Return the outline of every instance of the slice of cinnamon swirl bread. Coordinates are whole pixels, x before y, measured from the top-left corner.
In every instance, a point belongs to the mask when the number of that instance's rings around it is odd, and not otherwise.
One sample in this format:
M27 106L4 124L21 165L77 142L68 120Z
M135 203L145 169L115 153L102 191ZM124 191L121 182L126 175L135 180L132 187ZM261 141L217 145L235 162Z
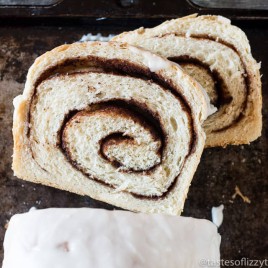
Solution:
M13 168L16 176L26 180L51 186L84 195L135 211L141 211L150 213L157 212L168 214L179 214L182 210L191 180L199 162L205 141L205 135L201 126L207 114L207 105L201 87L176 65L152 53L125 44L113 42L109 43L91 42L61 46L39 57L30 69L28 74L24 92L14 100L15 107L13 128L14 142Z
M150 29L141 28L131 32L127 32L115 37L114 40L127 42L134 45L142 47L180 64L186 72L196 79L206 90L210 97L211 102L218 108L218 111L209 117L205 122L203 126L207 134L206 147L221 146L225 146L229 144L247 144L261 136L262 122L261 110L262 106L261 86L259 66L253 58L251 54L251 50L245 33L240 29L230 24L229 20L220 16L198 16L194 14L186 17L165 22L157 27Z

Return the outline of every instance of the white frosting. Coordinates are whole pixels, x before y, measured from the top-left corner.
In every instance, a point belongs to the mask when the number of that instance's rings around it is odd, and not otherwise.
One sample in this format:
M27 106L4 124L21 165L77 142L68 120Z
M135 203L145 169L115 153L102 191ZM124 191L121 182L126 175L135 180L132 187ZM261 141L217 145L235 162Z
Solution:
M190 38L191 36L191 29L188 29L185 35L187 37L185 38Z
M223 221L223 213L224 205L220 205L219 207L212 207L212 220L214 224L219 228Z
M145 268L182 267L187 268L198 267L201 260L210 260L219 261L220 257L219 249L220 243L220 236L217 232L216 226L209 221L176 216L135 214L130 212L120 211L108 211L100 209L54 209L32 210L27 213L13 216L10 221L4 242L4 255L3 268L19 268L23 267L32 268L54 268L58 267L71 268L124 268L141 267Z
M96 35L94 35L90 33L89 34L83 35L81 39L79 40L80 42L91 41L98 41L107 42L111 40L115 35L111 34L110 34L107 36L103 36L103 35L99 33Z
M141 50L135 47L131 46L129 46L130 51L131 51L136 54L142 55L144 60L144 64L149 67L150 71L152 72L156 72L162 69L171 68L169 67L173 64L167 60L165 60L159 56L157 55L144 50Z
M218 111L217 107L214 106L210 101L210 99L205 89L200 85L201 88L207 104L207 118L211 115Z
M13 106L16 108L23 99L24 98L23 95L20 95L16 96L13 100Z

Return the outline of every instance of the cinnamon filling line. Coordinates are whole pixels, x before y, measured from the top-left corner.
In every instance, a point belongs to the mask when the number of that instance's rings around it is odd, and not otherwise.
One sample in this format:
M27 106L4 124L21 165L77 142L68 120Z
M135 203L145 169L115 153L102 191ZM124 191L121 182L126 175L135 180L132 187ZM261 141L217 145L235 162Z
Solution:
M28 116L28 121L30 126L32 121L31 114L38 100L37 86L44 80L53 78L55 76L74 75L78 75L82 73L97 72L101 72L123 76L129 76L140 79L152 81L158 85L164 90L170 91L177 99L181 104L189 119L190 123L190 128L191 138L188 147L188 153L184 160L180 173L160 195L144 195L133 193L127 190L126 192L138 198L145 199L152 199L156 200L164 197L172 190L184 169L185 161L195 150L197 140L196 129L191 113L191 109L186 99L180 94L180 90L173 85L171 81L165 80L157 74L130 62L116 59L109 60L94 56L88 56L87 58L83 58L70 59L50 68L43 73L36 82L34 86L34 92L32 96ZM145 104L141 104L134 101L130 102L119 100L111 100L113 101L98 103L95 110L97 113L99 109L108 109L114 106L119 107L122 112L127 111L126 114L132 117L134 116L138 124L142 124L149 128L154 138L159 138L161 142L161 147L158 153L162 159L162 153L165 149L165 145L168 139L163 126L162 126L158 115L153 113ZM64 139L64 131L69 121L80 113L88 113L88 111L75 111L67 113L58 132L58 141L56 145L62 152L70 164L77 170L94 181L111 188L115 188L114 186L89 174L73 159ZM112 140L118 143L122 137L121 133L114 133L114 135L109 135L100 141L100 149L99 153L116 168L122 164L106 158L104 151L105 144ZM139 173L144 172L148 174L154 170L157 165L147 170L129 170L121 172L132 172ZM27 135L30 139L34 139L31 134L31 129L29 126ZM131 137L123 137L125 139L131 140Z
M218 96L218 99L215 105L218 109L222 106L231 103L232 97L228 91L228 89L223 79L220 74L216 69L211 71L209 65L193 57L186 55L178 56L169 57L168 59L176 63L181 64L194 64L203 68L211 75L215 82L215 90ZM211 132L221 132L226 130L231 127L236 125L244 117L246 106L247 108L248 95L250 91L250 76L247 72L246 66L240 54L236 48L232 45L219 38L217 40L211 36L205 35L191 35L190 38L202 40L208 40L216 42L221 44L231 49L238 55L243 66L244 72L245 73L243 76L245 87L245 101L244 101L239 114L230 124L219 129L214 130ZM162 36L163 37L169 35L174 35L180 37L185 37L187 36L174 33L169 33Z

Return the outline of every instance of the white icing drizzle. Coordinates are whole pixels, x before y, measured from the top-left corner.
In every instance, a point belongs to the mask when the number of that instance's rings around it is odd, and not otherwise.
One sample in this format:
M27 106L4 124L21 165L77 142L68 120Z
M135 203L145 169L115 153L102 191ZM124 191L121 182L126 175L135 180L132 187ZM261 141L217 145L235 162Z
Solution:
M201 259L219 261L220 257L219 249L220 243L220 236L215 225L209 221L177 216L151 215L139 214L123 211L108 211L100 209L90 209L86 208L76 209L54 209L32 210L28 213L15 215L11 218L5 238L4 245L5 254L4 255L3 268L19 268L23 267L32 268L54 268L58 267L71 268L77 267L82 268L127 268L141 267L145 268L182 267L187 268L198 267Z
M20 95L16 96L13 100L13 106L16 108L24 98L23 95Z
M207 115L205 119L205 121L208 117L216 112L217 112L218 109L210 102L210 99L205 89L197 82L199 84L205 99L207 106Z
M131 46L129 46L130 51L131 51L136 54L142 55L144 60L144 64L149 67L150 71L152 72L156 72L161 70L162 69L171 68L169 67L173 64L167 60L165 60L159 56L157 55L144 50L141 50L135 47Z
M82 36L82 38L78 41L82 42L91 41L98 41L107 42L111 40L115 35L113 34L109 34L108 36L104 36L100 33L96 34L98 35L91 34L93 33L89 33L87 34Z
M220 205L219 207L212 207L212 212L211 210L212 216L212 220L214 224L219 228L223 221L223 213L224 205Z

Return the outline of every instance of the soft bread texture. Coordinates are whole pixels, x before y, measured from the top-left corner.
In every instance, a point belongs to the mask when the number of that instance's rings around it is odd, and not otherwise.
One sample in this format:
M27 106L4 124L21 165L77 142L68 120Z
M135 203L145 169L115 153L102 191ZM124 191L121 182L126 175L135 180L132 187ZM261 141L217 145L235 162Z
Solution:
M98 42L89 42L61 46L39 57L29 70L23 95L17 97L14 101L15 108L13 130L14 144L13 167L16 177L84 195L130 210L150 213L179 214L182 210L191 180L198 165L205 141L205 135L201 126L207 114L207 106L201 87L176 65L150 52L117 42L104 43Z
M131 32L125 32L113 38L113 40L126 42L138 46L142 47L178 63L207 90L213 104L218 107L218 111L207 119L203 126L207 135L206 146L207 147L247 144L256 139L261 135L262 123L262 118L261 111L262 107L261 84L259 66L253 58L247 37L243 31L235 26L231 25L230 20L220 16L198 16L194 14L189 16L165 22L157 27L150 29L141 28Z

